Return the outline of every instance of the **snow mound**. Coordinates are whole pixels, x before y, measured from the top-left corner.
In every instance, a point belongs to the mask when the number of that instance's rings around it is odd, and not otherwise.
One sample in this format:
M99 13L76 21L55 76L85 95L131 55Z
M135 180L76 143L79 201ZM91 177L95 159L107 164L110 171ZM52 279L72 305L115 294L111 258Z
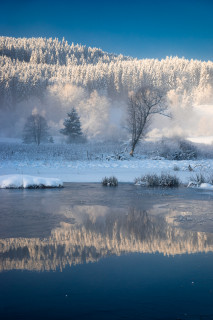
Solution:
M188 186L186 187L199 188L209 190L213 190L213 185L208 183L201 183L200 185L195 182L189 182Z
M20 175L16 174L18 175L6 175L0 176L0 188L50 188L63 187L63 183L61 180L54 178L45 178L27 175Z
M202 183L200 186L200 188L209 190L213 190L213 185L208 183Z

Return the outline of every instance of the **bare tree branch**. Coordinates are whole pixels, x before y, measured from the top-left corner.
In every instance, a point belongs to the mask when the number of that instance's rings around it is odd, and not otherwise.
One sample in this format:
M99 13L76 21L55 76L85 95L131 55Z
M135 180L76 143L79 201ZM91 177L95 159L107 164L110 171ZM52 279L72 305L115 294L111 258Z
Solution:
M161 91L153 87L141 87L136 93L132 93L129 98L128 105L128 116L127 121L128 129L131 135L131 150L130 155L133 156L135 148L140 139L144 138L146 134L151 121L152 115L159 114L170 118L172 116L167 113L168 107L166 103L165 96Z

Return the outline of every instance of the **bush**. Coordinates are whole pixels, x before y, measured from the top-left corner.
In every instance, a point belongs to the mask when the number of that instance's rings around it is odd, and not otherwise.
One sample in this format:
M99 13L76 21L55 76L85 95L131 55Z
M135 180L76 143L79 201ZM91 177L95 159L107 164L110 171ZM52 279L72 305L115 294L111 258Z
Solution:
M160 157L161 156L170 160L190 160L197 159L198 152L196 147L190 142L185 140L180 140L179 138L175 138L173 139L166 139L162 140L161 145Z
M173 170L176 171L180 171L180 167L179 167L176 165L174 165Z
M199 173L195 174L192 178L191 176L191 181L196 184L199 185L203 183L206 183L207 181L206 177L201 173Z
M199 172L201 173L197 173L191 177L191 181L190 181L188 186L195 186L193 185L197 186L201 185L203 183L213 184L213 173L206 174Z
M179 143L179 147L180 149L176 154L174 158L174 159L181 160L187 160L196 159L197 157L197 150L195 146L189 142L184 140L180 140Z
M134 183L144 185L150 187L178 187L180 184L179 180L176 176L168 174L163 174L159 175L155 174L150 174L143 176L140 178L136 178Z
M103 186L118 186L118 181L116 177L113 176L108 178L107 177L103 178L102 183Z

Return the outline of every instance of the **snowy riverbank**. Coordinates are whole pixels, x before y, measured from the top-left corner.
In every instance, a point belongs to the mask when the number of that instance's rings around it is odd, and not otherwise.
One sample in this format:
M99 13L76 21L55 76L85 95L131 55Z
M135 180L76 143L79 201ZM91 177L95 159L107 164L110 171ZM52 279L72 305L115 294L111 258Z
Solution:
M182 183L188 183L191 177L197 173L208 173L212 171L213 165L213 160L201 160L191 161L193 160L175 161L168 160L138 159L133 158L129 160L120 161L118 160L102 161L98 160L88 161L40 161L1 161L0 166L0 175L9 175L13 174L30 175L48 178L56 178L61 180L64 182L100 182L104 176L109 176L113 175L116 176L119 182L133 182L136 177L140 177L142 175L153 173L160 174L161 172L165 172L176 175ZM188 170L190 165L193 171Z
M44 144L39 146L24 144L20 140L16 141L0 141L0 176L17 174L48 178L60 179L64 182L100 182L106 176L115 176L119 182L128 182L132 183L137 178L147 174L158 174L165 173L175 175L179 178L180 182L186 184L197 174L212 174L213 170L213 158L209 159L199 156L198 160L169 160L158 155L163 147L157 143L145 142L139 146L134 157L129 156L128 149L125 145L117 142L100 143L74 144L70 145L54 143L55 144ZM173 152L177 149L171 150L170 142L170 152Z

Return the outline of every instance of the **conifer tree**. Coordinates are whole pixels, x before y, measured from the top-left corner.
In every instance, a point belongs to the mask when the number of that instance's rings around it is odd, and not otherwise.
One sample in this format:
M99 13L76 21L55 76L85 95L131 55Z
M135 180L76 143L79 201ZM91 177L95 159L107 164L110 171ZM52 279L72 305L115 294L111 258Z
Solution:
M71 111L72 112L67 113L68 117L64 120L64 128L60 130L60 133L68 137L67 143L77 142L82 142L83 140L83 134L81 129L81 125L80 118L75 108L73 107Z

